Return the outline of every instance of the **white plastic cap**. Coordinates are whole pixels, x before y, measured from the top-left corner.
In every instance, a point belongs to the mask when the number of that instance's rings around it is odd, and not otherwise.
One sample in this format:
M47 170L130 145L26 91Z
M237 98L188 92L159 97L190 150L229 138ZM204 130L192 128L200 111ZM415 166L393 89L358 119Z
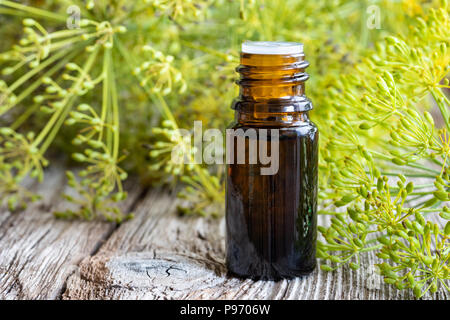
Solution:
M272 54L276 55L303 54L303 44L295 42L288 42L266 41L246 41L242 43L242 52L252 54L265 54L269 55Z

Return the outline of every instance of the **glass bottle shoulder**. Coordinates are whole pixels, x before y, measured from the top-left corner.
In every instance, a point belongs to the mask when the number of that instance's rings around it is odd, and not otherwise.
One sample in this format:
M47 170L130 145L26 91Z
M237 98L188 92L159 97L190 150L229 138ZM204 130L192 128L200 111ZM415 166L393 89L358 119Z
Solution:
M296 137L309 136L316 136L318 133L318 128L313 122L308 119L303 121L297 121L293 123L287 124L278 124L260 123L262 124L254 123L246 123L235 121L231 122L227 128L233 130L243 130L244 132L250 129L278 129L281 136L287 137L291 137L298 136Z

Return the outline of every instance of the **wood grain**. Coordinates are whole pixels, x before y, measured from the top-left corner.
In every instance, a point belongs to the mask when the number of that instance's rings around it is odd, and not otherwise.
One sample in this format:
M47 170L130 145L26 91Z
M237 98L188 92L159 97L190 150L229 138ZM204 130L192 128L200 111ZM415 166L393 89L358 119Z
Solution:
M42 200L31 205L26 211L13 213L5 212L6 217L0 226L0 299L58 299L64 290L67 277L78 269L77 266L83 258L95 252L103 241L114 231L115 225L108 223L96 222L68 221L55 219L51 212L57 209L61 209L64 205L60 197L60 192L64 190L63 185L65 181L64 172L60 167L47 172L44 184L36 186L36 190L42 195ZM137 190L124 205L130 207Z
M79 272L69 277L63 299L413 299L411 291L398 291L385 284L373 267L365 268L355 271L346 267L330 274L319 270L307 277L277 282L242 280L227 277L224 262L224 219L219 220L177 216L175 198L162 190L153 190L136 205L136 218L120 226L94 256L85 258L80 265ZM380 261L370 252L362 261L361 266L372 266ZM448 293L442 289L432 296L427 294L426 299L448 299Z
M344 268L332 273L327 273L317 270L308 277L276 282L243 280L227 277L224 262L224 238L225 230L224 219L209 219L177 216L175 195L163 189L153 189L143 194L134 180L129 183L130 196L123 206L124 210L133 209L136 218L117 227L111 223L56 220L50 213L66 205L59 196L65 180L60 167L47 172L45 184L34 186L43 197L41 202L32 204L25 212L11 213L6 210L0 214L0 299L232 299L414 299L410 291L398 291L387 285L371 266L379 261L372 252L363 257L362 266L366 266L357 271ZM425 295L425 299L449 299L449 293L441 289L435 295ZM319 223L325 223L323 215Z

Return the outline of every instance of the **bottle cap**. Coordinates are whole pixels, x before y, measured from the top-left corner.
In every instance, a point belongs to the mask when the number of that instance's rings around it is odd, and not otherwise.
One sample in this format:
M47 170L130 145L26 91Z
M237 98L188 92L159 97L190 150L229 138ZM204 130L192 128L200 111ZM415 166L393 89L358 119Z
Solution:
M295 42L290 42L268 41L246 41L242 43L242 52L252 54L282 55L299 54L303 54L303 44Z

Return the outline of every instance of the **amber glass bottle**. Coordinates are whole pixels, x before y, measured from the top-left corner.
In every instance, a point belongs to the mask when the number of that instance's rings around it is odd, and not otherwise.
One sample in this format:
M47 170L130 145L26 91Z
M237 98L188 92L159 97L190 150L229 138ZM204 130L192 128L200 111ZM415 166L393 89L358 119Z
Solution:
M240 94L231 107L235 110L235 120L228 132L240 129L244 142L244 149L239 151L239 144L235 142L226 152L231 155L227 165L226 216L227 242L227 266L230 274L238 277L267 280L277 280L294 277L310 273L317 266L315 257L318 153L318 130L308 117L308 111L312 109L312 103L304 96L305 82L309 77L305 70L308 65L303 53L303 46L297 43L283 42L246 42L242 44L241 65L236 69L240 74ZM258 157L257 163L251 163L249 155L252 139L257 140L259 146L265 146L272 158L278 153L278 171L273 174L262 174L260 169L268 166L266 162L262 163ZM269 134L260 135L261 129L278 130L278 144L277 151L271 143L274 137ZM237 157L245 152L245 162L238 163ZM256 136L244 134L251 129L257 132Z

